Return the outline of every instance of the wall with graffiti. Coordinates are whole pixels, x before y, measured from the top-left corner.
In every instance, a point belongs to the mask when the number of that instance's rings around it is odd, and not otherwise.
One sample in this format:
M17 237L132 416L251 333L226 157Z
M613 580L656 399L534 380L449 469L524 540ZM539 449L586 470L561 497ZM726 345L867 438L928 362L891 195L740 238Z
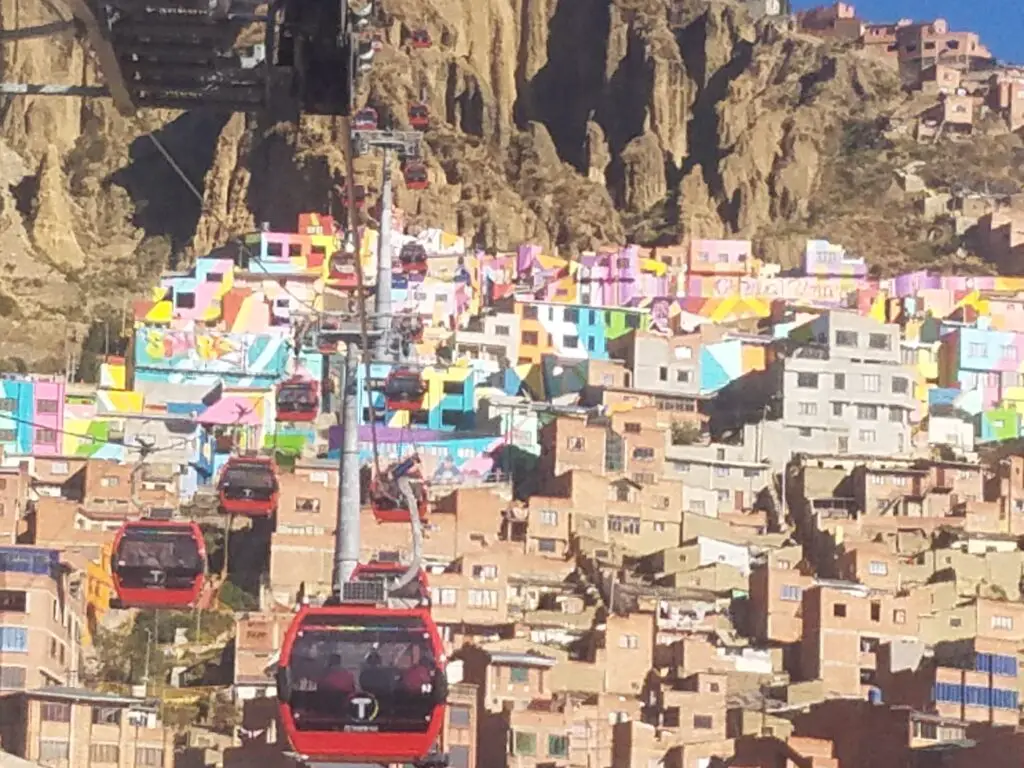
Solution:
M285 373L290 355L291 340L284 334L236 334L213 331L178 331L144 327L136 330L134 344L135 378L139 380L195 384L214 383L219 379L232 386L249 387L269 387Z

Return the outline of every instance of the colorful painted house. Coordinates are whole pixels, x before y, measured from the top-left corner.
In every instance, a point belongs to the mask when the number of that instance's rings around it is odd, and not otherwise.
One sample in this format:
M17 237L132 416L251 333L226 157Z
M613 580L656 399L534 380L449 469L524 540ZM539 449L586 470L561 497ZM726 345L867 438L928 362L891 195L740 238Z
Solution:
M233 287L235 265L231 259L219 258L199 258L190 272L170 274L162 278L160 283L153 291L151 304L136 315L137 319L148 324L161 325L177 328L188 328L197 322L206 323L215 322L221 319L222 311L221 300Z
M837 244L833 244L826 240L808 240L806 245L804 259L804 267L805 275L812 277L843 277L862 278L867 276L868 268L864 259L849 256L843 246Z
M517 359L519 363L540 363L543 356L549 354L568 359L608 359L608 343L635 329L647 330L650 322L650 309L633 307L610 308L517 300L515 306L520 328L520 341Z
M430 367L421 370L421 376L427 388L420 407L413 410L388 410L384 393L384 384L393 368L390 364L377 363L371 364L369 387L366 382L366 366L358 366L358 398L361 424L370 424L374 415L380 425L398 428L408 428L409 439L413 439L418 431L424 428L441 432L472 430L475 425L475 397L476 376L473 368L467 365L454 365L446 368ZM372 401L373 413L370 407Z
M984 408L991 408L1002 401L1007 389L1024 385L1024 336L1010 331L999 331L978 327L954 327L942 336L939 358L939 386L959 388L964 391L976 389L981 391Z

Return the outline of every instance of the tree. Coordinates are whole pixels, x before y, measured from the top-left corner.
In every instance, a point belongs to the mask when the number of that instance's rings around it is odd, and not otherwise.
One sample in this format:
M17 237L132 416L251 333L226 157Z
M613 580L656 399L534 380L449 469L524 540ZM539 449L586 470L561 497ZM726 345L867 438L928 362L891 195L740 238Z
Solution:
M701 437L701 429L692 423L683 423L674 421L671 425L671 437L673 445L691 445L700 441Z

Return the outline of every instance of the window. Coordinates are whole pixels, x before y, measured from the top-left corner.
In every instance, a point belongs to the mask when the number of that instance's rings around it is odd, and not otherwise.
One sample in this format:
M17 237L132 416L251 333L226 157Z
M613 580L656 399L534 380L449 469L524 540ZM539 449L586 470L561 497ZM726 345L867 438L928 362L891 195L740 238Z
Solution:
M569 336L565 336L563 346L568 349L574 349L578 348L579 344L578 336L574 335Z
M888 334L877 333L873 333L869 335L869 342L868 346L872 349L877 350L892 350L892 336Z
M708 715L699 715L695 714L693 717L693 725L694 729L709 729L713 728L713 717Z
M39 761L42 763L55 763L69 760L69 742L63 740L45 739L41 738L39 742Z
M54 414L58 412L58 401L51 399L41 399L36 401L36 409L38 414Z
M638 518L613 515L608 515L608 528L610 532L622 533L632 535L639 535L640 531L640 519Z
M972 342L968 344L968 357L985 357L987 354L987 346L983 343Z
M92 724L120 724L121 720L121 715L122 709L117 707L95 707L92 711Z
M543 525L554 526L558 524L558 511L551 509L543 509L539 511L539 517L540 521Z
M448 746L449 768L469 768L470 760L469 746L453 744Z
M555 539L547 538L537 538L537 548L539 552L546 553L557 553L557 545Z
M691 372L687 370L676 370L676 379L677 383L689 383L691 379Z
M869 573L873 575L886 576L888 572L887 564L883 561L869 561Z
M833 617L843 618L847 616L847 608L845 604L839 603L835 603L833 606Z
M538 333L533 331L524 331L521 335L521 340L522 344L527 345L534 346L538 344Z
M580 452L585 450L585 439L581 437L569 437L566 442L567 450L575 452Z
M24 690L26 681L26 669L23 667L8 667L0 666L0 689L17 690Z
M119 764L119 747L115 744L91 744L89 757L90 763L100 763Z
M894 394L906 394L909 389L909 382L907 378L901 377L894 377L891 382L891 389Z
M495 336L504 337L510 336L510 330L509 326L501 325L496 325L494 328L494 332Z
M859 440L864 443L875 443L877 440L877 433L873 430L861 430L859 433Z
M834 375L834 388L837 390L845 390L846 384L846 375L843 373L838 373Z
M100 481L100 486L106 488L119 486L120 482L120 478L115 476L103 476Z
M175 304L177 308L190 309L194 309L196 305L196 298L195 293L191 292L175 294Z
M798 435L801 437L811 437L813 433L812 429L808 427L800 427L798 430Z
M633 460L646 461L654 460L654 449L649 447L638 447L633 449L632 456Z
M668 381L668 375L669 371L667 366L659 366L659 381L666 382Z
M529 669L526 667L510 667L509 672L510 682L521 684L525 684L529 682Z
M525 756L532 756L536 754L536 734L522 731L514 731L514 754Z
M889 413L889 421L892 423L904 423L904 410L897 408L890 408Z
M1012 630L1014 625L1013 618L1010 616L994 615L991 619L991 625L993 629Z
M878 407L873 405L858 405L857 411L859 420L877 420L878 416Z
M13 429L0 429L0 442L5 442L7 443L14 442L16 438L16 431Z
M36 442L48 444L54 444L57 440L57 433L55 429L37 428L35 431L35 436Z
M27 628L21 627L0 627L0 652L27 652L28 636L28 632Z
M870 605L870 617L873 622L881 622L881 604L878 602L872 602ZM874 641L876 648L877 646L877 640ZM874 651L875 647L870 650Z
M897 609L893 611L893 624L906 624L906 611L903 609Z
M832 402L832 410L833 416L839 417L843 417L844 407L843 403L837 402Z
M567 757L569 752L569 741L568 736L562 735L548 735L548 757Z
M802 587L795 585L782 585L781 590L781 599L785 601L798 602L802 599Z
M797 373L797 387L802 388L807 388L818 389L818 373L802 372Z
M497 578L498 574L497 566L488 564L486 565L474 565L472 568L472 575L475 580L493 580Z
M864 374L862 377L862 387L865 392L881 392L881 376L878 374Z
M858 335L856 332L839 330L835 333L835 342L836 346L847 347L855 347L859 344Z
M18 590L0 590L0 612L23 613L27 613L27 592Z
M444 381L442 387L444 395L462 396L465 392L465 380L459 381Z
M55 722L66 723L70 722L71 714L71 704L60 702L43 702L40 707L41 719L47 722Z
M639 649L639 636L632 634L623 634L619 636L618 643L618 647L625 649Z
M949 625L953 628L958 628L962 626L962 619L959 617L951 617L949 620Z
M135 762L136 768L162 768L163 764L163 749L155 747L137 747L135 754Z
M474 608L497 609L498 605L498 594L496 590L484 590L470 589L468 592L468 600L469 606Z
M633 472L630 478L639 485L650 485L655 483L656 479L654 473L648 472Z
M297 497L295 501L295 512L316 514L320 512L321 506L320 499L307 497Z
M464 706L455 705L449 707L449 725L455 727L468 728L471 724L471 708Z
M457 604L457 590L454 588L431 588L431 601L436 605L449 606L453 606Z
M800 402L798 405L798 414L804 416L816 416L818 411L817 403L811 402Z
M577 323L579 320L579 312L577 308L566 308L563 313L563 321L571 323Z
M17 407L17 400L13 398L0 398L0 412L4 412L13 413Z
M714 471L714 475L717 477L721 477L725 478L730 476L730 466L715 466Z
M523 318L530 320L536 320L538 317L538 310L537 306L533 305L524 306L523 313Z

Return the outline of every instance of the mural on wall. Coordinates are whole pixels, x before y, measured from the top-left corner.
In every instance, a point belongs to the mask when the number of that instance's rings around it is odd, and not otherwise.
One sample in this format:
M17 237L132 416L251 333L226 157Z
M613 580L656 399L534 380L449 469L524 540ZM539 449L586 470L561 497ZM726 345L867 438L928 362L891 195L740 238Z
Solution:
M290 340L286 335L252 334L235 334L211 331L196 332L167 330L159 328L138 328L135 337L135 361L137 378L175 383L204 383L221 378L230 379L232 384L247 386L258 380L280 377L286 370L290 357Z

